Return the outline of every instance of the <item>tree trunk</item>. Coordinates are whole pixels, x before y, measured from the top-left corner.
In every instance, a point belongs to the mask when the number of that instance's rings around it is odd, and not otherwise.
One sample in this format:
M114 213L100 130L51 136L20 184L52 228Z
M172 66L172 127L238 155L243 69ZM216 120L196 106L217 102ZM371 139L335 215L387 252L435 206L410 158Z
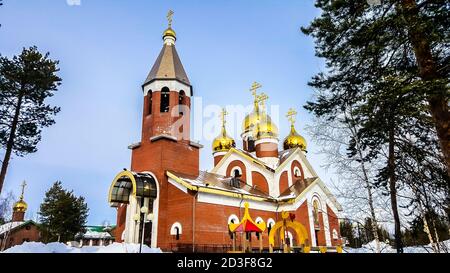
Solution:
M19 94L18 100L13 119L10 134L7 143L5 155L2 164L0 175L0 194L1 194L4 183L6 176L7 171L13 148L19 118L21 106L22 105L23 95Z
M350 130L355 141L356 148L358 152L358 156L361 163L360 165L363 175L365 185L367 189L368 201L369 208L371 217L371 231L374 237L376 245L376 253L380 253L381 249L380 242L378 234L378 225L376 216L374 208L373 198L372 187L370 183L366 167L364 161L364 159L360 145L360 143L356 129L354 125L354 121L351 110L350 112L350 120L345 114L345 121Z
M395 138L394 124L391 124L389 131L389 147L388 164L389 182L391 205L392 209L395 223L395 242L397 253L403 253L403 245L401 235L400 223L400 219L398 211L397 198L396 180L395 173L395 156L394 151L395 145L394 140L395 142Z
M446 79L439 75L436 63L433 57L429 41L427 39L427 35L423 25L419 21L419 13L416 2L415 0L402 0L401 5L410 40L417 60L420 78L424 81L442 80ZM450 117L447 94L448 92L448 87L444 84L442 84L441 88L437 88L432 94L428 94L428 101L431 114L435 125L441 148L447 167L447 172L450 177ZM450 181L447 188L450 190Z

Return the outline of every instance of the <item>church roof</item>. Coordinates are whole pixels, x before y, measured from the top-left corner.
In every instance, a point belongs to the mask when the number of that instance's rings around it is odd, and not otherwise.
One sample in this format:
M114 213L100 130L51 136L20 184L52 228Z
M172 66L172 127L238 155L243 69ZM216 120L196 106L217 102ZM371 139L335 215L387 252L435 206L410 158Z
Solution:
M191 86L190 82L184 69L178 54L176 50L174 45L164 44L162 49L159 55L147 77L143 85L145 85L155 80L177 80L187 85Z
M184 174L172 171L167 171L167 175L171 178L184 185L184 186L193 190L214 193L218 193L218 191L227 192L236 197L244 195L250 197L254 197L260 200L268 200L273 199L270 195L251 186L240 180L238 180L240 186L238 187L233 186L233 177L226 177L218 174L202 171L196 176Z
M15 229L19 228L28 224L31 224L35 225L36 223L34 221L30 220L26 221L19 221L9 222L2 225L0 225L0 236Z

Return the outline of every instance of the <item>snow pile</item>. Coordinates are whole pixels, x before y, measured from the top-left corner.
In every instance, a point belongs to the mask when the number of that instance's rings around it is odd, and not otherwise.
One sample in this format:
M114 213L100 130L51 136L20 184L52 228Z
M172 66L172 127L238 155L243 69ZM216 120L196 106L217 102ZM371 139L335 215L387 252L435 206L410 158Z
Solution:
M87 246L79 248L69 246L65 244L56 242L52 243L45 244L40 242L26 242L21 245L15 246L4 251L3 253L139 253L139 249L140 245L136 244L114 243L107 246ZM163 253L159 248L151 248L143 244L142 249L142 253Z
M344 247L344 252L349 253L376 253L376 246L375 241L372 241L364 245L360 248L356 248ZM431 245L426 245L424 246L413 246L404 248L404 253L434 253L433 249ZM380 242L381 253L397 253L396 249L387 244L383 242ZM450 251L450 240L440 242L442 252L447 252L444 250Z

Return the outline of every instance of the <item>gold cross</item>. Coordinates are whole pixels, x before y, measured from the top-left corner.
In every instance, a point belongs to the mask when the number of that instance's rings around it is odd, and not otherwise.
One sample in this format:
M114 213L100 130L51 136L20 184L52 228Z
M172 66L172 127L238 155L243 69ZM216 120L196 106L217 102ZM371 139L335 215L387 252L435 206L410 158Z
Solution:
M20 199L23 200L24 194L24 190L27 184L26 181L23 181L21 185L22 189Z
M221 119L223 127L225 127L226 121L226 115L228 115L228 113L225 108L223 108L221 114Z
M295 121L295 116L296 118L297 112L292 108L290 108L286 115L286 116L291 123L291 125L294 125Z
M169 10L166 17L168 21L168 25L170 29L172 25L172 19L174 12L171 10Z
M262 85L258 83L256 81L254 82L253 83L250 89L250 92L251 90L253 96L255 97L255 102L257 99L257 90L262 87Z
M264 93L259 94L261 95L256 95L256 99L257 103L261 105L262 111L266 110L265 109L265 103L268 98L270 98Z

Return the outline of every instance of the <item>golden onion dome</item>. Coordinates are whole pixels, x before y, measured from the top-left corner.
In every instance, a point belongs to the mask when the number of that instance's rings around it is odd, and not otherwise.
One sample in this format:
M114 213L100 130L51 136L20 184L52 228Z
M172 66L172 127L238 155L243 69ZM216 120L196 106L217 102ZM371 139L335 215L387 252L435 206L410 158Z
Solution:
M267 114L263 114L261 118L258 122L253 133L254 139L271 138L278 138L278 129L274 122L271 119Z
M294 126L292 124L290 133L284 140L283 146L284 150L290 149L293 148L299 148L303 151L306 151L307 147L306 140L301 135L297 133Z
M13 207L13 211L16 212L25 212L27 210L27 206L28 207L26 202L22 200L20 200L16 202Z
M228 151L232 148L236 147L235 140L227 135L224 127L222 127L222 130L220 135L213 140L212 147L213 153L220 152L224 152Z
M166 29L163 34L163 38L167 36L170 36L176 39L176 34L174 30L170 27Z
M242 127L243 134L254 130L259 122L262 116L259 110L258 104L256 103L255 103L253 111L247 115L244 119Z

